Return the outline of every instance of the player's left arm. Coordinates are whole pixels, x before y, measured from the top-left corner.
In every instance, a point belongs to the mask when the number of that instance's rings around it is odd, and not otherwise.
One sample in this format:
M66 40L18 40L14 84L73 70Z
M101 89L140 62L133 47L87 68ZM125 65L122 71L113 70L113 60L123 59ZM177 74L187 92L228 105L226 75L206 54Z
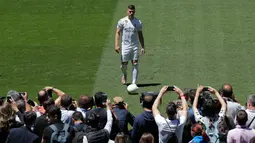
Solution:
M144 45L144 39L142 31L143 30L139 31L138 32L138 37L142 48L144 49L145 48Z
M142 49L144 49L145 48L144 43L144 39L142 29L142 24L140 20L139 22L139 26L137 28L138 36Z

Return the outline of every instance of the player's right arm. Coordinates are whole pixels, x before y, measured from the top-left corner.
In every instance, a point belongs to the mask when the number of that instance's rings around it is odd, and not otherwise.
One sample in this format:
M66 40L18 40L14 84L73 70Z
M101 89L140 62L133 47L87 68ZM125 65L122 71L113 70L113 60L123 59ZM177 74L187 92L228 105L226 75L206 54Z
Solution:
M118 22L116 31L115 36L115 50L118 54L120 51L119 41L120 39L120 35L123 28L123 25L122 20L119 20Z
M117 28L115 36L115 50L118 54L120 51L119 43L120 35L120 31L122 31L118 28Z

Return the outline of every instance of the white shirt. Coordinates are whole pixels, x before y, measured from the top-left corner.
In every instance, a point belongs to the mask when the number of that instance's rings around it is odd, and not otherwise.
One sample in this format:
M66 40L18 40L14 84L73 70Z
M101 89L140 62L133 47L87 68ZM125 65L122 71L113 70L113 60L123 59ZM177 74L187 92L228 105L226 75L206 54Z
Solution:
M156 115L155 117L155 121L158 127L159 133L159 143L164 143L168 142L169 134L169 132L175 132L176 135L179 143L183 142L182 141L182 137L183 131L187 118L186 116L180 116L179 120L172 120L166 119L160 115ZM170 125L170 129L169 127Z
M72 113L73 115L74 111L70 110L61 109L61 120L62 122L67 124L71 124L72 118Z
M255 110L246 109L246 112L248 116L248 121L246 123L247 126L251 123L250 127L249 125L249 127L255 129L255 118L254 121L253 118L255 117ZM251 121L253 120L252 124Z
M111 111L108 109L107 110L107 122L104 128L106 131L107 129L107 131L110 135L111 131L112 125L112 120L113 120ZM87 137L85 135L83 138L83 143L88 143Z
M219 115L218 113L218 117L214 117L216 118L212 119L212 122L210 123L210 118L209 118L205 116L205 117L201 115L200 114L199 112L195 113L194 114L196 122L200 122L204 124L207 130L206 131L207 135L208 135L211 141L211 142L215 143L219 143L219 139L216 140L218 141L214 141L211 139L216 139L212 137L216 136L218 139L218 130L213 130L215 131L214 133L210 132L210 130L209 129L211 123L212 124L214 127L218 127L218 124L222 122L224 120L226 113L226 111L224 110L220 110Z
M86 116L85 111L82 110L82 108L77 107L76 110L77 111L81 112L85 120Z
M123 50L127 50L131 48L138 48L139 40L138 35L138 31L142 31L142 22L138 19L134 17L131 21L128 17L129 16L126 16L118 21L117 28L119 28L122 34L122 48Z

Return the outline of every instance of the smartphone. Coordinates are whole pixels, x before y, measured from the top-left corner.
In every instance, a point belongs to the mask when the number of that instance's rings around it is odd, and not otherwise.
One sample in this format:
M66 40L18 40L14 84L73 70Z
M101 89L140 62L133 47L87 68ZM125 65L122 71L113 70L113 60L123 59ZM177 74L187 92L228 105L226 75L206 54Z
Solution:
M7 97L7 102L10 103L11 103L11 97Z
M209 91L209 88L208 87L204 87L202 91Z
M29 99L27 102L30 106L35 107L35 105L34 101L33 101Z
M25 92L19 92L20 95L23 96L25 95Z
M174 88L176 87L172 86L168 86L167 91L174 91Z

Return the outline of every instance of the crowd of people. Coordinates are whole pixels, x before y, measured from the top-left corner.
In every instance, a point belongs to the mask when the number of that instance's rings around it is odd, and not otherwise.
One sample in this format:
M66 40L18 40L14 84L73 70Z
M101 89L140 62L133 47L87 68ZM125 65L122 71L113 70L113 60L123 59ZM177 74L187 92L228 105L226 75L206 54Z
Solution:
M59 89L52 87L46 87L39 91L37 95L37 101L30 100L26 92L18 92L14 90L10 90L6 96L0 98L0 143L38 143L36 142L48 143L126 143L130 142L135 143L200 143L218 143L222 142L233 143L255 143L255 94L248 95L246 105L241 105L236 98L231 85L225 84L218 90L200 85L195 89L189 89L187 88L182 91L179 87L173 86L163 86L159 92L145 92L141 93L139 103L144 111L135 117L128 109L128 105L121 96L114 97L112 103L107 94L103 92L96 92L93 96L81 95L76 101L73 97ZM164 95L170 91L177 92L176 100L168 102L164 111L159 111ZM55 99L53 95L58 95Z

